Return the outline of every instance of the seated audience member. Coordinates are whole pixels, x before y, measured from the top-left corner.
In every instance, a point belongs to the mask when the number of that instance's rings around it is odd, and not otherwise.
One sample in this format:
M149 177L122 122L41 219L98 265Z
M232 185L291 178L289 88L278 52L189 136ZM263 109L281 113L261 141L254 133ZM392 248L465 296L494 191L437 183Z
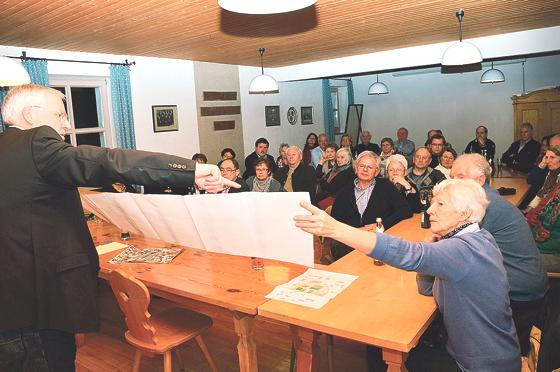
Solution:
M374 232L376 225L376 218L381 217L386 230L400 221L412 217L412 212L405 199L388 180L381 178L376 178L379 173L379 158L374 152L366 151L360 154L355 163L355 171L357 178L342 188L334 201L331 214L337 220L355 227ZM351 252L352 248L334 241L331 250L334 258L338 259Z
M468 143L465 149L464 153L477 153L483 156L492 164L494 160L495 152L495 143L488 138L488 129L484 126L481 125L476 128L475 133L475 139Z
M407 160L408 164L412 164L415 148L415 143L408 139L408 129L402 127L397 130L397 140L395 143L395 148L396 152L402 154Z
M322 157L328 143L328 139L326 134L322 133L318 136L318 146L313 149L311 153L311 161L310 165L314 168L316 168L320 161Z
M259 159L255 164L255 171L256 175L252 176L247 179L246 183L250 191L259 192L281 192L283 191L282 187L279 182L272 177L271 169L268 159Z
M387 137L382 139L380 143L381 145L380 162L379 166L380 170L379 177L385 177L386 165L386 161L389 157L395 153L395 150L393 140Z
M233 181L239 184L241 187L237 189L231 188L225 188L221 193L235 193L249 191L249 189L246 183L239 175L240 171L239 168L239 164L236 159L230 158L218 162L218 164L222 177L229 180Z
M276 164L273 157L271 155L267 154L269 146L268 140L264 138L258 138L255 143L255 151L253 152L245 158L245 171L243 174L243 178L246 179L250 176L254 175L255 170L254 165L259 158L267 158L272 165L273 163L273 172L276 168Z
M318 193L316 199L320 208L325 209L332 204L337 194L343 187L354 179L354 172L352 166L352 158L348 148L341 148L336 153L336 165L330 169L330 171L321 178L318 184Z
M356 150L354 146L353 148L353 142L349 134L343 134L340 141L340 148L341 148L345 147L349 149L351 153L353 158L356 156Z
M535 163L540 151L540 144L532 138L533 127L529 122L521 124L520 133L521 139L512 143L510 146L502 156L501 160L502 164L507 166L512 169L525 173L529 172Z
M544 297L548 287L548 282L546 274L543 268L543 262L525 218L519 210L511 203L499 195L497 191L491 188L487 182L490 178L491 172L491 167L484 157L479 154L465 154L458 157L452 168L451 177L455 179L473 179L482 186L490 203L482 222L481 227L489 232L494 237L503 257L503 261L509 284L509 297L522 355L527 355L530 350L529 336L531 328L538 320Z
M430 144L428 148L431 154L431 162L429 166L432 168L436 168L440 163L440 157L443 153L443 152L447 147L445 138L440 134L434 134L430 140Z
M289 145L286 143L281 143L279 149L279 155L276 161L277 168L281 168L285 166L287 166L287 161L286 150L288 149Z
M292 146L287 149L287 166L280 168L274 173L274 177L281 185L284 191L291 192L309 192L311 203L315 202L316 183L315 172L311 166L302 163L302 154L300 149L296 146Z
M415 187L415 185L408 182L405 177L407 162L406 158L402 155L396 154L386 160L387 167L386 178L396 187L399 192L407 201L411 209L415 213L419 213L421 208L418 191Z
M519 203L518 208L526 213L530 210L529 205L537 195L543 186L547 177L549 174L549 169L547 165L549 158L545 156L549 148L554 147L560 147L560 134L556 134L543 139L541 142L541 155L539 155L539 160L537 161L537 165L533 166L527 177L527 183L531 185L529 189L521 202ZM535 201L535 205L539 202Z
M442 315L447 335L446 346L437 352L421 345L411 351L406 364L409 371L521 371L519 346L508 300L508 283L500 252L492 235L479 226L488 205L484 190L472 180L446 180L434 187L433 202L429 210L431 224L432 242L410 242L388 234L367 232L351 228L337 221L323 211L304 203L301 205L313 214L295 216L296 226L307 232L335 239L373 258L395 267L417 272L418 291L422 294L433 297Z
M356 155L359 155L361 152L366 151L371 151L379 155L381 150L379 146L375 143L371 143L372 136L369 130L362 130L360 137L361 139L361 143L356 146Z
M428 148L429 148L429 144L430 146L432 136L437 135L435 134L443 135L443 134L442 130L438 129L430 129L427 133L427 139L425 143L425 147Z
M206 155L202 153L196 153L192 156L192 160L193 160L200 164L207 164L208 162Z
M406 180L415 186L416 190L420 192L426 191L428 192L432 189L434 185L446 179L445 177L441 172L430 167L429 165L431 161L431 154L426 148L422 147L416 150L413 162L413 166L407 170L406 176Z
M221 152L221 160L224 160L230 158L236 159L236 154L234 150L231 148L224 148Z
M440 157L440 164L434 169L439 170L448 180L450 177L450 173L452 166L454 162L457 157L457 153L453 149L449 148L445 149Z
M309 133L306 139L306 143L304 145L302 152L302 162L307 165L310 165L312 161L312 152L318 145L318 138L316 134L314 133Z
M542 160L537 167L548 170L547 171L544 177L545 180L533 199L529 204L525 211L525 214L537 206L545 195L548 194L555 185L560 179L560 146L556 146L548 149L545 153Z
M317 165L315 169L317 182L319 182L323 177L325 175L336 165L336 152L338 149L337 145L333 142L326 145L325 149L322 156Z

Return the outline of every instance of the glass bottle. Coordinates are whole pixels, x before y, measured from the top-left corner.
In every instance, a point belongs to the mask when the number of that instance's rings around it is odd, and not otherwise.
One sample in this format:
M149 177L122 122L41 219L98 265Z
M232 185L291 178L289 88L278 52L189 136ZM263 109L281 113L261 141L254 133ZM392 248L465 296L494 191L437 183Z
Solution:
M375 229L376 233L382 233L384 232L384 228L381 217L377 217L376 220L376 225ZM385 264L381 261L376 259L374 259L374 265L381 266Z
M429 202L427 197L425 197L421 199L421 212L420 210L421 218L421 228L427 229L431 227L431 223L430 225L428 210L430 206Z

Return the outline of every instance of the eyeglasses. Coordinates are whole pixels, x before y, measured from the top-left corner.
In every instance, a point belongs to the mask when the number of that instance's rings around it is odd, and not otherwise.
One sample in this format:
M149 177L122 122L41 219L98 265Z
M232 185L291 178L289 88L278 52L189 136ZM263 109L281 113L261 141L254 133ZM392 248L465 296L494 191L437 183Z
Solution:
M366 171L374 170L378 168L377 166L368 165L364 164L359 164L357 167L362 170L368 170Z
M224 173L232 173L236 171L238 169L226 168L221 168L220 166L220 171Z
M43 107L38 105L34 105L30 107L32 107L39 108L56 116L62 121L67 121L67 116L66 112L59 112L48 110L47 110Z
M256 168L256 170L255 168L256 172L267 172L270 170L267 168Z

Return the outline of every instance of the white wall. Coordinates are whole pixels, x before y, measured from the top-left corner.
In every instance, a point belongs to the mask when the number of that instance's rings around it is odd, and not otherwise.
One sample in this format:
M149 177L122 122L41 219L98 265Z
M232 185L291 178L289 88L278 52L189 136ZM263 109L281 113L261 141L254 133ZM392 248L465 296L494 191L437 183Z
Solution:
M261 72L259 68L240 66L239 73L240 79L240 90L245 156L254 151L255 140L260 137L266 137L270 143L269 152L272 156L277 157L280 143L285 142L302 147L308 134L312 132L318 134L324 132L323 117L322 91L321 80L304 81L284 83L279 83L279 93L268 95L253 95L248 93L250 81ZM280 105L281 126L265 127L265 109L266 105ZM313 106L313 123L309 125L301 125L301 106ZM298 122L294 125L289 124L287 117L287 110L293 106L298 110Z
M0 46L0 55L19 56L24 49L29 57L80 60L87 60L122 63L126 59L137 62L131 69L131 82L133 111L135 124L137 149L165 152L185 157L189 157L199 149L193 67L192 61L116 55L60 51L41 49ZM109 77L109 65L99 64L75 63L48 61L48 67L49 75ZM174 105L178 106L179 132L154 133L152 128L151 105Z
M497 84L480 84L481 71L458 74L442 74L438 71L427 73L421 70L416 75L394 76L390 74L382 74L378 79L388 85L390 94L380 96L367 96L368 87L376 80L374 75L353 78L355 94L355 103L364 103L364 115L362 126L373 132L373 141L379 142L382 137L396 138L396 129L401 126L409 128L409 138L415 141L417 145L423 145L427 131L431 128L442 129L447 140L461 153L468 142L474 138L475 127L483 123L489 130L489 137L496 142L498 153L503 152L513 140L513 109L511 97L522 92L522 68L520 63L504 65L494 65L505 74L506 82ZM543 87L560 85L560 56L551 56L529 59L525 64L526 91L532 91ZM491 67L485 65L483 70Z

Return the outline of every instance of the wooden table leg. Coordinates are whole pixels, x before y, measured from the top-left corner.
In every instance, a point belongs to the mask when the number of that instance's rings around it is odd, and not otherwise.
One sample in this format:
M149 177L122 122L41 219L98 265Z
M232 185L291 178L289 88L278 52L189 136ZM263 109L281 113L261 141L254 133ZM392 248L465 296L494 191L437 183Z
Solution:
M296 354L297 372L318 372L320 365L320 356L318 342L319 333L309 329L291 325L290 328L291 328L294 346L296 350Z
M233 315L235 331L239 338L237 346L240 368L240 372L254 372L258 371L256 345L253 338L254 322L254 316L252 315L234 311Z
M407 357L407 353L404 353L399 351L383 348L383 359L388 366L387 372L407 372L407 367L406 369L405 362Z

